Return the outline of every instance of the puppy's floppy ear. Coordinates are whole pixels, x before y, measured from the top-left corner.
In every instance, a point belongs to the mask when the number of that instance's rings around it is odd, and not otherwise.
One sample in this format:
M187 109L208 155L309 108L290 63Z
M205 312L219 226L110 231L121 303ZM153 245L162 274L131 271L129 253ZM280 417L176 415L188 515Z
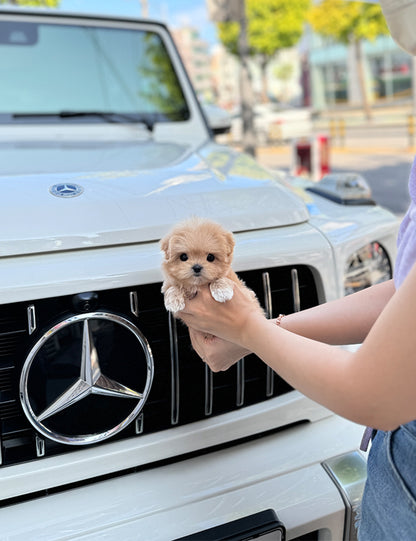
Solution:
M227 231L225 234L225 238L227 249L227 255L228 257L232 256L235 244L235 240L233 235L232 233Z
M165 255L165 259L167 259L167 261L170 257L170 252L169 247L170 243L171 235L166 235L165 237L160 240L159 244L161 249L164 253Z

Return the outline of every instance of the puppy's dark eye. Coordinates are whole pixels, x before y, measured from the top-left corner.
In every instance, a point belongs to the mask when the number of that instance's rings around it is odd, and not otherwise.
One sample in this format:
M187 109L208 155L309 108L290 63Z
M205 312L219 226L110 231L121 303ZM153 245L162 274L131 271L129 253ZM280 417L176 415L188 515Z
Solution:
M186 261L188 260L188 257L186 253L182 253L180 256L180 260L185 262Z
M206 258L208 262L213 262L215 260L215 256L213 254L209 253L207 256L207 258Z

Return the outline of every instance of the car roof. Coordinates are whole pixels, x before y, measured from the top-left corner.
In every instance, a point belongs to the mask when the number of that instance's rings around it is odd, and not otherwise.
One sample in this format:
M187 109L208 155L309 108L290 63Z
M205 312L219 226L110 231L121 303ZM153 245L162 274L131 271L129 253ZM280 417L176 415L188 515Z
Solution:
M8 6L0 5L0 15L5 14L9 14L24 15L59 18L73 18L97 20L112 22L116 21L120 22L141 23L139 22L154 24L167 29L167 25L163 22L156 19L151 19L144 17L137 17L124 15L100 13L96 12L64 11L57 8L36 8L13 6Z

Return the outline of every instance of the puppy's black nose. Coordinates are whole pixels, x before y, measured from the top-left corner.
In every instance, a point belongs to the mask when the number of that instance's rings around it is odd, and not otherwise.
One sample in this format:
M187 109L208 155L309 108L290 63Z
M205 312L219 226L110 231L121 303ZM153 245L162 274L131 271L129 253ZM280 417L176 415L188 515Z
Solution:
M197 264L196 264L192 267L192 271L193 270L195 274L199 274L203 268L201 265Z

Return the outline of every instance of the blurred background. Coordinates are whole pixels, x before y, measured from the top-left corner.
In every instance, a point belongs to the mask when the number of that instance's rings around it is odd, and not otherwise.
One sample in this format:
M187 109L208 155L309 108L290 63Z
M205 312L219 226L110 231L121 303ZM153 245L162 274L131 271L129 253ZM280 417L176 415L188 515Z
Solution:
M9 4L70 11L101 13L150 18L164 22L170 29L209 122L216 130L218 141L241 148L272 168L280 168L318 180L326 172L356 171L365 175L377 201L401 215L408 205L407 180L416 144L416 60L400 49L391 38L377 1L358 2L346 0L13 0L0 0L0 4ZM312 156L319 156L319 165L311 165Z

